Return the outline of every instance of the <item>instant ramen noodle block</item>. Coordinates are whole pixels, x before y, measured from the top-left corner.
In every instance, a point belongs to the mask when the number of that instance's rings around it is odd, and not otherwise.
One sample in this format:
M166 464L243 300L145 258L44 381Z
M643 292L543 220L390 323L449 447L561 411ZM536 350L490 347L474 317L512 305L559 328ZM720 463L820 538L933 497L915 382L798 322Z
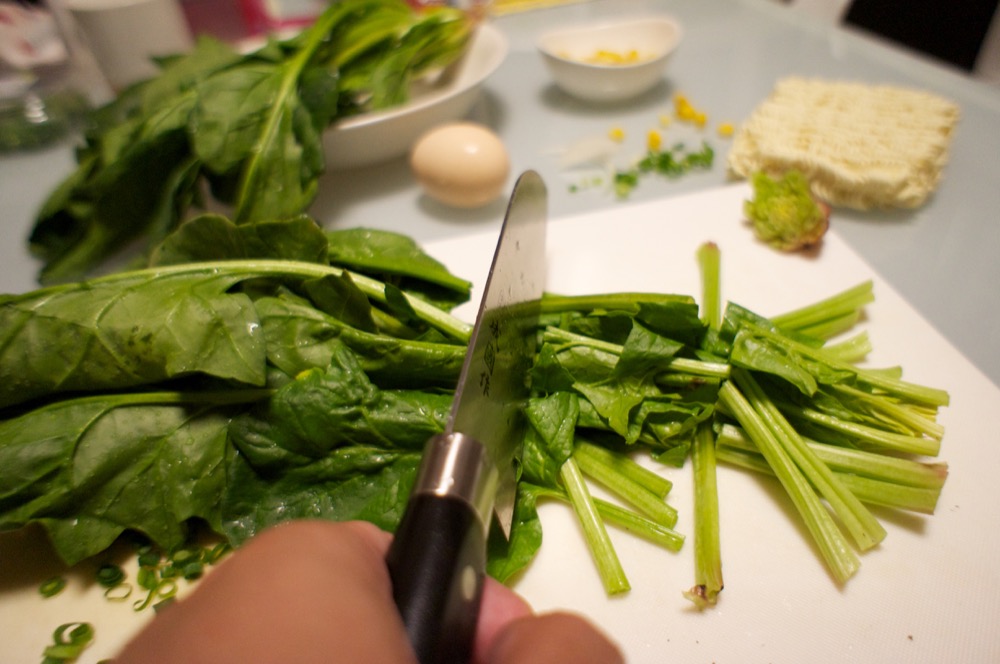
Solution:
M939 183L960 113L958 105L933 93L901 87L798 78L780 80L769 97L758 106L737 132L727 161L730 174L745 178L760 170L774 177L795 168L808 177L813 193L832 205L859 209L878 208L914 208L922 205Z

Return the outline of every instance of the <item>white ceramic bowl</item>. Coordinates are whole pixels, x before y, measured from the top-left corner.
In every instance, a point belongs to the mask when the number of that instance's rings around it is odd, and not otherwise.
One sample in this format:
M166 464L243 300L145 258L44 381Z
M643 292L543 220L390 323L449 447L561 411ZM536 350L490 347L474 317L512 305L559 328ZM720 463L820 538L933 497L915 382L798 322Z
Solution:
M572 26L544 33L538 38L537 46L556 84L569 94L585 100L607 102L627 99L648 91L661 80L669 57L677 47L682 37L681 27L674 18L664 15L654 15L592 24ZM623 55L635 52L636 60L614 64L591 61L600 51Z
M441 79L414 88L408 103L396 108L363 114L345 119L324 133L323 142L327 167L331 169L357 168L386 161L407 154L414 143L424 132L438 125L464 118L478 99L483 81L498 68L505 58L509 48L507 40L499 30L488 23L479 25L468 51L456 67Z

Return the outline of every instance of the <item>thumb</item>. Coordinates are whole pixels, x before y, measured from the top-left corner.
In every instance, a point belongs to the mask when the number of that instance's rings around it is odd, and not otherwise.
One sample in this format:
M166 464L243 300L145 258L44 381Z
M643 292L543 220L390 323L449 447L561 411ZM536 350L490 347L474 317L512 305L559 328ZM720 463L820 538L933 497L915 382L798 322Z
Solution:
M520 618L508 624L494 641L486 660L487 664L622 664L624 660L618 648L586 620L579 616L560 612Z

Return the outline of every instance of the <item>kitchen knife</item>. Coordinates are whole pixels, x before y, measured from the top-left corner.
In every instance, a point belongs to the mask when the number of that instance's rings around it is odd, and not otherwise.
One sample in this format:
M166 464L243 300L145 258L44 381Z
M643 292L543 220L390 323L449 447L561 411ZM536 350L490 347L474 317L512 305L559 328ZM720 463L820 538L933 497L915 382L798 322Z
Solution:
M511 195L451 409L444 432L429 440L409 500L387 556L394 597L416 654L421 664L470 661L485 572L487 538L494 511L505 536L510 534L516 485L513 458L523 439L524 424L522 408L528 396L528 373L533 359L539 300L544 286L547 201L546 187L538 174L528 170L519 177Z

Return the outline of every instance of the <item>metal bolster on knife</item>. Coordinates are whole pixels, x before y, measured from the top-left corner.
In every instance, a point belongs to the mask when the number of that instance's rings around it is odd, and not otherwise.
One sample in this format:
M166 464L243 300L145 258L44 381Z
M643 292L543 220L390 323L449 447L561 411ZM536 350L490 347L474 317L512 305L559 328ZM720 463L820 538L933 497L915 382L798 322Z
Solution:
M434 435L427 443L422 464L413 489L413 494L428 494L459 499L470 505L477 514L484 533L488 533L498 481L498 473L484 446L475 438L457 432Z

